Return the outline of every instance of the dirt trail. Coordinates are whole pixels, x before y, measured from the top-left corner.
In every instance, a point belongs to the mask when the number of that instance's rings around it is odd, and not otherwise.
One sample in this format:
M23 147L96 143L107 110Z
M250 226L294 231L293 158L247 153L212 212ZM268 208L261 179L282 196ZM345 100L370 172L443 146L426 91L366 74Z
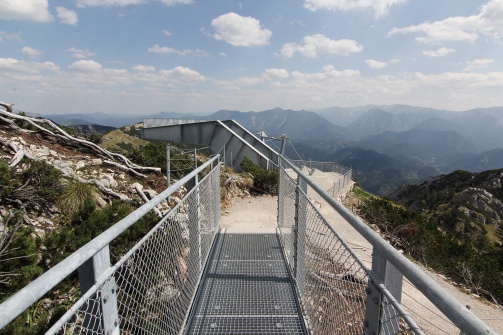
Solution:
M222 211L221 222L221 227L242 232L255 232L270 231L276 228L277 212L277 196L249 196L235 201L232 206ZM406 280L404 280L402 299L402 303L413 318L423 329L426 334L451 334L458 335L459 331L449 320ZM493 328L498 334L503 334L503 310L495 305L479 299L473 295L467 294L444 278L423 268L424 271L464 305L470 305L472 312ZM370 265L372 250L371 245L365 240L343 219L323 201L310 192L308 196L318 205L321 212L326 218L349 244L365 263Z

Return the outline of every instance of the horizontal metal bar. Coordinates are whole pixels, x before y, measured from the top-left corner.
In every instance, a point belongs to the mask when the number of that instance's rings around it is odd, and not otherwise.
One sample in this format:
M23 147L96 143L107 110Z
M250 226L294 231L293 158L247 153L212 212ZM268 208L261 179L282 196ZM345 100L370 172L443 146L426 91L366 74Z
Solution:
M162 225L177 212L178 208L184 204L187 200L196 190L196 188L194 188L188 192L181 201L176 204L141 240L137 243L115 264L110 267L101 277L56 323L48 330L46 334L56 334L61 327L71 318L92 295L98 290L100 286L128 260L160 227ZM204 182L209 176L209 174L203 178L201 182Z
M385 286L382 281L372 270L367 267L361 259L346 242L328 222L312 201L302 189L299 190L314 212L322 219L328 228L334 235L342 245L350 254L357 263L367 274L373 283L376 284L379 290L388 300L393 307L397 310L399 314L411 328L410 330L417 335L422 335L423 333L414 320L409 316L400 303L399 304ZM287 174L285 175L292 183L296 183L292 177Z
M291 162L295 164L297 162L305 163L306 162L318 164L322 164L333 165L344 168L344 169L348 170L352 170L351 168L344 166L334 162L325 162L321 161L303 160L305 161L299 160L290 160Z
M0 305L0 330L4 327L32 304L38 300L73 272L77 270L79 266L92 257L106 246L123 232L165 199L220 157L217 155L192 172L139 208L124 218L89 242L19 291Z
M465 333L470 334L489 334L496 335L497 333L459 302L413 263L399 252L355 215L342 205L334 200L333 198L301 172L294 164L290 162L284 157L280 155L280 159L284 162L302 178L306 181L309 186L315 191L334 209L349 223L370 243L381 252L384 257L389 261L406 277L413 283L415 287L419 290L461 330Z
M271 160L259 151L252 145L249 143L221 121L218 120L214 122L218 123L217 124L225 129L242 142L246 146L251 150L253 151L265 160L270 162L275 166L277 167L277 163ZM257 139L257 141L258 141L262 143L261 141ZM269 146L268 149L272 150Z

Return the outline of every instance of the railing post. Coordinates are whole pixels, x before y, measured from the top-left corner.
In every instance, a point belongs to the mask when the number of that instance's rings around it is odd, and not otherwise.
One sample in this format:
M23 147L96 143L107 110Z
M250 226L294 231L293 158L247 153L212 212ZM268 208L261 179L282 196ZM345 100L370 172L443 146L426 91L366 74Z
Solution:
M294 274L296 283L299 291L302 295L304 294L305 280L305 247L306 231L307 203L303 197L302 192L307 195L307 184L300 174L297 177L297 182L295 194L295 227L294 232L295 236L294 241Z
M168 146L166 147L167 165L167 187L169 187L171 182L171 178L170 173L171 175L170 162L170 147Z
M284 169L282 167L283 157L279 156L278 162L279 168L279 172L280 176L278 186L278 197L277 224L279 229L283 228L284 224L284 216L285 188L284 177L281 177L281 174L285 174L286 173Z
M381 324L382 304L383 297L377 288L370 282L370 281L367 289L366 312L364 326L364 334L373 335L382 334L386 335L394 333L391 330L398 330L400 318L397 312L391 307L386 314L388 325L383 328ZM374 249L372 256L372 270L382 282L387 289L399 304L401 302L403 275L389 262L388 262L378 250Z
M86 311L83 323L83 329L87 329L87 334L102 333L108 335L114 335L119 334L119 322L117 304L117 290L114 277L111 277L95 295L94 299L98 300L99 306L88 303L84 307ZM90 289L111 266L109 249L108 245L95 255L80 266L78 270L81 294L82 295Z
M196 174L193 178L189 180L188 185L188 191L193 190L191 189L196 188L194 193L195 199L195 203L190 204L189 213L189 234L190 256L190 263L197 262L199 271L197 277L202 271L202 263L201 240L201 224L200 201L200 196L198 184L198 175Z

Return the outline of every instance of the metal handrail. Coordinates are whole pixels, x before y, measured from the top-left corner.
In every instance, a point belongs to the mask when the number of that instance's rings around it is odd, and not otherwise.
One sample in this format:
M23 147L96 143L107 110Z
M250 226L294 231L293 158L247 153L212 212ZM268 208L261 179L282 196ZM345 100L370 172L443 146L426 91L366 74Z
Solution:
M23 288L0 305L0 330L4 327L68 276L108 245L123 232L165 199L198 174L219 159L220 155L216 155L208 161L174 184L145 204L105 231L76 251L32 282Z
M410 317L402 306L395 298L387 288L379 277L372 271L367 267L361 259L352 249L347 243L331 225L326 222L326 227L336 236L339 241L344 247L351 255L354 259L365 271L373 283L378 287L380 292L385 296L393 307L398 311L398 315L410 326L410 330L416 335L420 335L424 334L413 319ZM323 215L308 196L306 192L299 187L298 192L301 192L310 204L313 211L315 211L321 218ZM293 183L296 183L292 177L287 175L286 177Z
M302 174L298 168L282 155L280 158L301 178L315 191L354 228L399 271L441 311L464 333L469 334L488 334L497 335L497 333L458 301L412 262L399 252L360 219L341 204L336 201L328 194L306 176Z

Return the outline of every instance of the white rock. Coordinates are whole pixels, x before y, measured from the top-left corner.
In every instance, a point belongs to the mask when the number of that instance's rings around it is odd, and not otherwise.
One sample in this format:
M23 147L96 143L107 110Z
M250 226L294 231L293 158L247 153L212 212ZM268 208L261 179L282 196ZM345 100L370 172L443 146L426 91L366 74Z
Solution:
M134 184L130 185L130 190L132 193L136 193L136 192L137 187L140 191L143 191L143 186L141 184L137 183L132 183Z
M116 182L112 175L108 175L108 179L109 181L110 187L115 188L119 187L118 186L117 180Z
M146 189L145 191L144 189L144 192L147 196L150 200L151 199L158 195L158 193L154 190L150 189Z
M84 168L86 166L86 162L81 160L80 162L79 160L75 166L75 169L78 170Z
M108 179L102 178L104 179L101 179L99 180L104 187L109 188L110 188L110 183Z

